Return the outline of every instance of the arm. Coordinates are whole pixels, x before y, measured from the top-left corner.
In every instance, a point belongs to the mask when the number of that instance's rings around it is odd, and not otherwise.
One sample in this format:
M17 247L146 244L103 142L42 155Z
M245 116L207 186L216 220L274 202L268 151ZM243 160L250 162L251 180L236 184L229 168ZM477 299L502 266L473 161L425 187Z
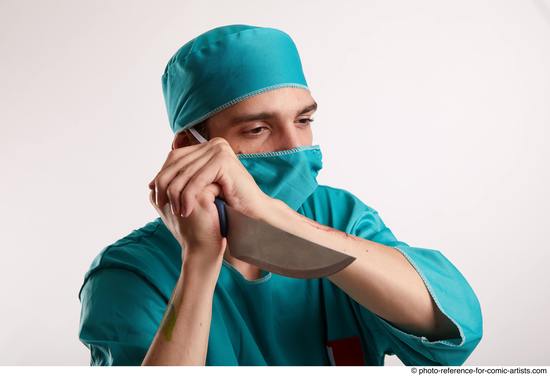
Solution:
M137 270L130 270L123 264L99 268L93 272L83 285L80 296L82 304L79 335L79 339L90 351L91 356L90 365L99 366L133 366L159 364L204 364L208 339L213 292L219 267L223 261L214 262L210 258L207 265L203 266L202 258L194 258L188 257L181 267L182 272L173 289L172 298L167 306L168 294L161 294L158 285L152 284L149 278Z
M286 231L327 247L355 257L355 261L344 269L328 278L361 305L385 319L412 333L434 339L459 337L458 330L448 318L442 314L435 304L421 277L405 257L396 248L345 233L318 223L294 211L281 201L272 200L273 208L269 212L270 216L263 220Z
M383 360L384 354L396 354L405 365L462 365L480 341L482 336L482 324L481 307L473 290L459 270L440 252L436 250L411 246L397 239L375 211L344 190L326 190L317 197L315 204L325 203L328 207L329 216L309 210L304 211L309 218L315 218L340 230L336 231L302 216L279 203L272 204L273 215L264 220L295 234L345 253L356 255L367 250L366 255L373 253L370 242L390 247L402 254L419 275L437 308L458 328L458 335L452 338L431 341L423 335L416 335L401 329L407 321L391 322L389 316L383 317L383 312L374 313L371 309L384 308L379 299L386 299L387 304L386 311L399 317L399 309L403 309L402 317L416 317L410 308L401 304L389 294L384 292L398 290L400 276L389 270L379 271L383 266L373 266L363 265L364 269L356 269L352 278L356 278L359 283L367 283L366 287L356 289L357 297L350 297L351 292L345 291L334 283L326 284L337 295L343 295L349 302L353 310L358 332L371 344L368 348L374 358ZM358 258L344 270L326 279L342 275L362 257ZM386 273L392 273L394 280L380 282ZM373 281L361 282L365 276L360 273L369 273ZM378 291L370 292L368 286L385 286ZM388 262L380 265L391 268L401 264ZM370 294L373 303L361 298L361 294ZM364 257L364 261L380 262L380 258ZM286 217L284 222L280 218L283 212Z
M202 259L192 258L184 259L182 266L182 272L179 278L161 324L146 355L142 365L205 365L212 313L213 296L219 271L223 258L223 253L215 263L206 265Z

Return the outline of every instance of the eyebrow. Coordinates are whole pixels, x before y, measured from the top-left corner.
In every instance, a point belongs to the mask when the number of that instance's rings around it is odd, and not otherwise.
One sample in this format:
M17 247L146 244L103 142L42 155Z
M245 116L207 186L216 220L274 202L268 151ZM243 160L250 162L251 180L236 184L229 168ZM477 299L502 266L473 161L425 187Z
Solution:
M276 117L276 113L272 112L259 112L261 113L256 113L237 116L231 118L230 121L231 124L236 124L250 121L270 119ZM311 111L315 111L318 107L317 102L313 102L312 104L308 105L297 112L295 116L298 116Z

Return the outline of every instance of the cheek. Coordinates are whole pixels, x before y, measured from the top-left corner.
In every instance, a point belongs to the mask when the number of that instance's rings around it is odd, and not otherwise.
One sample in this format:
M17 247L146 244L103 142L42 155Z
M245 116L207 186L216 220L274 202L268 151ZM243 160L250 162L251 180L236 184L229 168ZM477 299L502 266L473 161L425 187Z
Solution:
M228 142L231 146L235 154L245 154L254 152L249 150L253 150L258 147L254 144L245 140L242 140L242 137L231 137L227 139Z
M313 134L311 126L306 128L305 128L303 132L301 134L301 143L305 145L311 145L313 140Z
M232 148L235 154L241 153L245 153L246 151L246 143L240 135L239 132L220 132L215 135L216 136L221 137L225 139L229 144Z

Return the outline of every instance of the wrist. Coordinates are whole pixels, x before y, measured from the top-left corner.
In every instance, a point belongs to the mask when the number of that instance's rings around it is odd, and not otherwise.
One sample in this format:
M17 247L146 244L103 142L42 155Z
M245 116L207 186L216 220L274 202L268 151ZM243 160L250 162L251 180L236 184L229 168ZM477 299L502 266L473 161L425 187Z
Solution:
M264 212L264 216L260 219L268 224L286 232L307 240L322 244L321 240L330 235L326 232L332 230L328 227L322 225L299 213L287 205L283 200L273 199Z
M201 250L194 251L185 253L183 257L180 276L185 276L185 278L197 278L203 280L209 280L215 284L219 274L223 260L223 254L212 258L210 255L203 255L206 251L201 254Z
M285 226L286 223L291 219L293 214L296 214L285 202L278 199L272 198L268 196L269 199L264 202L263 209L257 219L259 219L267 223L280 228Z
M269 222L279 217L284 209L282 206L287 206L284 202L278 199L270 197L270 196L264 193L256 206L254 211L250 213L243 213L255 219L264 221L265 222Z

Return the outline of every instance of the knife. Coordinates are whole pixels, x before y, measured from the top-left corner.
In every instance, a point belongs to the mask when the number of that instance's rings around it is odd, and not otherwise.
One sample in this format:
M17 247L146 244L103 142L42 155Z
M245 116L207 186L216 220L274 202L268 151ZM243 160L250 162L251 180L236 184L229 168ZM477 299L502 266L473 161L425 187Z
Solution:
M331 275L341 270L354 261L355 257L328 248L287 232L262 221L251 218L230 207L222 198L216 197L214 202L217 208L220 225L220 231L222 236L227 238L229 251L231 255L241 260L257 266L264 270L294 278L319 278Z
M264 270L290 277L307 279L319 278L331 275L343 269L354 261L355 257L330 249L287 232L262 221L251 218L230 207L222 198L216 197L215 202L218 212L221 235L227 238L229 253L236 258L254 265ZM200 144L208 141L192 127L188 129Z

